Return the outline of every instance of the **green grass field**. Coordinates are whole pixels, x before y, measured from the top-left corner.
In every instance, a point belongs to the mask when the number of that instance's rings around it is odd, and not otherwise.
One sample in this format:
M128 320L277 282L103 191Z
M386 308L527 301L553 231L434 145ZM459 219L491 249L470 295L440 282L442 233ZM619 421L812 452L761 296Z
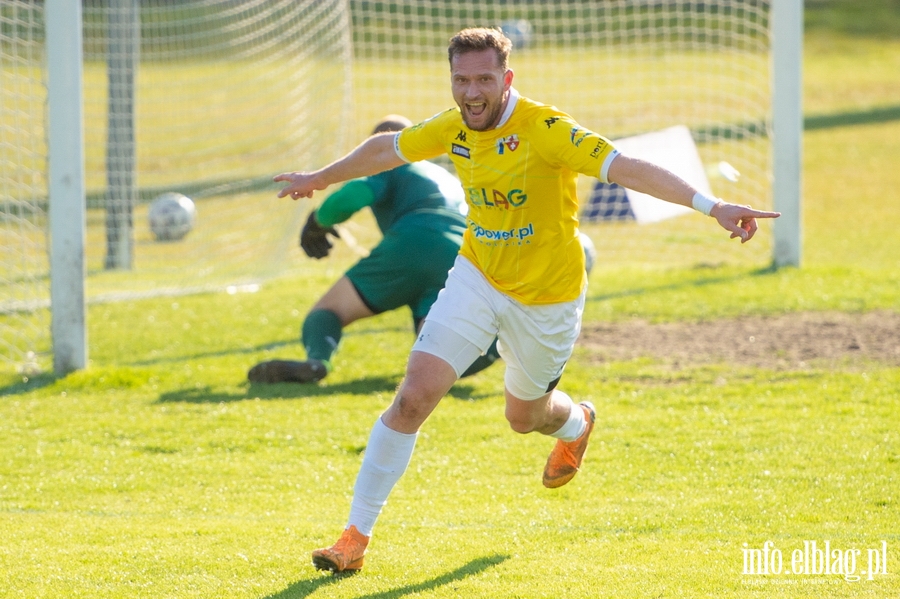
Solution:
M299 356L298 327L311 304L355 258L342 246L332 259L301 268L250 293L191 295L89 306L90 368L64 377L0 374L0 597L170 598L328 598L839 597L900 597L900 431L900 367L876 361L814 365L776 370L723 361L676 366L661 359L600 362L586 347L578 347L562 381L569 395L598 405L598 426L582 474L557 492L543 489L539 476L552 442L545 437L512 434L503 419L502 366L458 383L422 430L411 467L392 495L375 532L363 574L340 580L315 572L308 552L333 541L345 523L355 476L371 425L393 398L412 340L408 314L393 312L348 328L332 374L322 385L251 386L245 371L262 358ZM734 261L741 249L712 238L724 236L698 215L676 229L660 228L648 236L644 252L670 255L650 266L618 244L627 230L593 230L603 262L593 271L585 321L682 322L792 313L898 311L900 242L893 228L900 208L900 121L809 130L804 139L804 266L776 271ZM814 34L807 41L805 107L809 115L856 113L897 104L900 93L900 41ZM814 543L838 552L829 574L746 575L745 556L767 544L786 569ZM710 236L705 254L678 254L684 236Z

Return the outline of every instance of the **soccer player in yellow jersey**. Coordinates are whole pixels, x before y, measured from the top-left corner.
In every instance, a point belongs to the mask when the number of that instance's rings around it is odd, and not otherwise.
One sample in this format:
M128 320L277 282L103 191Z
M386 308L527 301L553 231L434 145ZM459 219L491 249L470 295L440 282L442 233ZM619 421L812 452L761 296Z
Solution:
M313 551L314 566L337 573L360 570L374 524L393 487L409 464L419 428L469 364L498 336L498 348L505 363L505 415L512 429L519 433L537 432L557 439L545 466L542 484L553 489L568 483L580 468L595 418L595 408L588 402L577 404L557 387L580 330L586 287L583 251L578 240L576 176L582 173L672 202L692 207L712 217L735 238L748 242L757 230L756 218L776 218L780 213L760 211L705 196L669 171L619 153L607 139L582 127L564 112L520 96L512 86L514 72L507 66L511 43L499 30L478 28L460 31L451 39L448 51L452 91L457 107L397 133L370 137L348 155L317 171L280 174L274 180L287 183L278 196L308 197L334 183L372 174L409 162L447 154L452 159L467 196L469 210L463 244L442 292L430 310L410 355L405 376L390 407L375 422L356 482L347 526L335 546Z

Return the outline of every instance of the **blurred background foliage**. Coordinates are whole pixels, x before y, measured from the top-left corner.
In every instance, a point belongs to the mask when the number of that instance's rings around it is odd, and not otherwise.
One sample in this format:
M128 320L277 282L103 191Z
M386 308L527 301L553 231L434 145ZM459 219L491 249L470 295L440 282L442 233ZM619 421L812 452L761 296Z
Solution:
M805 27L808 32L833 32L848 35L871 37L879 37L896 39L900 38L900 0L805 0Z

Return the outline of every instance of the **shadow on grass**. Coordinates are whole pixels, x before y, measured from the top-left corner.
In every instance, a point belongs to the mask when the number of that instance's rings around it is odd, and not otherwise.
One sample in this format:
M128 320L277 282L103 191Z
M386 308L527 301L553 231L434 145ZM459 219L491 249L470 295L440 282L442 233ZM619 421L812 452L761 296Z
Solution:
M257 345L238 348L230 348L216 351L198 352L188 355L175 355L164 357L157 357L150 359L136 360L130 364L137 366L150 366L168 363L181 363L187 361L209 358L216 358L235 355L255 355L261 352L271 351L287 347L292 347L290 359L299 359L295 356L302 356L304 351L298 339L293 338L286 340L270 342ZM248 368L253 365L249 363Z
M191 403L195 404L224 403L258 399L265 400L277 400L326 397L338 395L370 395L374 393L394 394L400 381L400 377L390 377L374 376L336 384L321 385L314 383L303 384L293 383L258 384L250 383L244 391L231 392L213 389L209 386L195 387L161 393L156 403ZM457 383L447 395L454 398L468 401L485 399L495 394L474 394L474 386Z
M14 382L0 386L0 397L4 396L21 394L43 388L51 385L63 377L52 373L40 373L33 375L15 375ZM13 377L8 378L13 379Z
M279 357L274 356L266 359L303 359L305 352L299 335L287 339L270 341L252 346L248 346L237 348L230 348L213 351L196 352L188 355L175 355L164 357L157 357L135 361L131 365L140 366L149 366L166 363L181 363L185 361L239 355L257 355L264 352L271 352L279 350L285 350L283 354ZM395 332L400 329L396 327L382 327L377 328L343 331L342 338L347 338L355 336L363 336L376 335L387 332ZM410 349L415 337L410 334Z
M245 390L233 392L214 390L208 386L194 387L162 393L157 401L159 403L223 403L241 401L252 399L275 400L306 398L313 398L345 394L356 395L368 395L379 392L393 393L400 381L399 377L373 376L342 383L322 385L314 383L301 384L297 383L285 383L265 384L249 383Z
M429 580L379 592L362 595L356 599L393 599L433 590L451 583L476 575L509 559L509 555L494 555L476 559L455 570ZM325 576L320 576L312 579L295 582L285 589L275 594L267 596L264 599L302 599L311 595L321 587L340 583L343 577Z
M804 130L814 130L859 125L876 124L900 120L900 105L888 105L866 109L840 112L831 114L811 115L804 117Z

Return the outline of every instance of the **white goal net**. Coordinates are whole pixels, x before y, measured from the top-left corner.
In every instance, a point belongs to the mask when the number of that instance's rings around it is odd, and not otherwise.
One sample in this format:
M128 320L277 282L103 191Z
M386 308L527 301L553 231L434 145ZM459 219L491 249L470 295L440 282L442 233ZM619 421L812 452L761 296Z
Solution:
M43 112L46 94L43 79L43 27L42 12L36 3L4 2L0 6L0 357L0 367L13 366L24 373L38 370L39 355L49 349L49 312L39 308L49 297L46 226L46 153Z
M653 146L659 156L695 155L694 171L715 194L735 202L771 206L769 0L502 0L183 0L87 0L83 1L85 177L87 192L87 290L89 302L252 284L305 264L295 240L310 203L277 200L271 178L277 172L320 166L359 143L383 114L402 113L417 122L453 105L445 46L454 32L468 26L501 26L513 40L514 85L523 95L560 107L585 126L611 138L632 140L670 130L690 131L687 145ZM43 1L5 0L0 6L0 223L0 348L4 364L22 371L38 368L49 353L47 209ZM737 248L696 214L642 224L627 193L596 188L593 181L582 181L583 227L597 246L600 264L768 263L772 251L766 239ZM193 228L180 240L158 240L147 218L153 199L169 191L189 196L197 210Z
M243 0L84 0L82 15L87 297L92 302L251 285L283 271L294 257L298 222L306 205L276 198L271 175L302 165L322 165L347 147L351 91L349 12L345 1ZM0 264L0 338L3 365L25 372L46 368L50 347L49 318L46 101L45 4L37 0L5 0L0 6L0 88L3 100L0 122L0 238L4 249ZM196 213L192 229L181 239L155 233L147 215L154 199L170 192L189 197Z

